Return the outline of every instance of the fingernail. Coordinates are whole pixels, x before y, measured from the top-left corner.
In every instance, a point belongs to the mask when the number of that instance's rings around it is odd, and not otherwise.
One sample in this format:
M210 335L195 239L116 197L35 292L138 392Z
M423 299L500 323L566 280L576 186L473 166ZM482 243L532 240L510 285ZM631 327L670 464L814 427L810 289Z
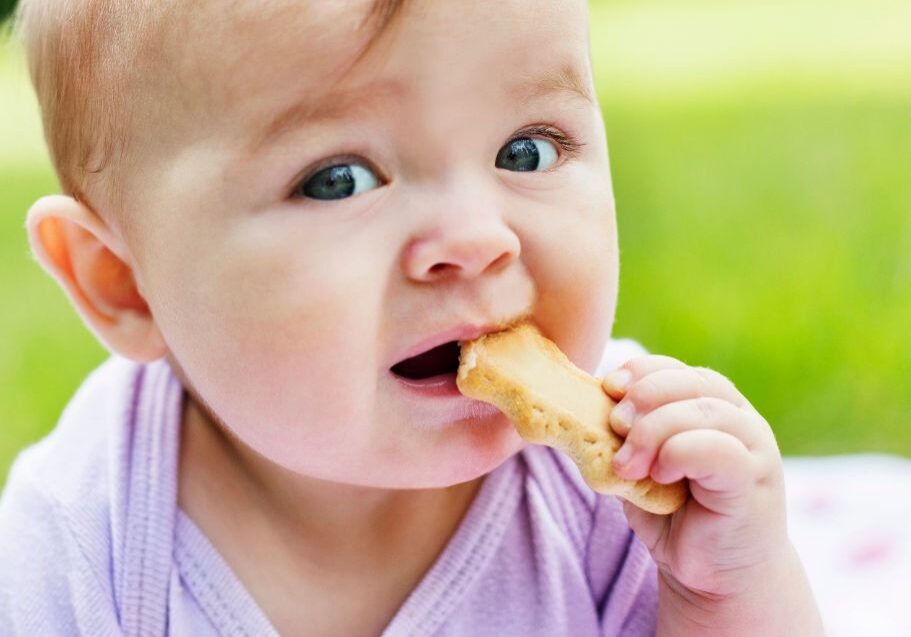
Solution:
M629 462L633 454L633 448L629 445L624 444L614 457L614 465L619 468L624 468Z
M612 419L617 423L624 425L628 428L630 428L635 418L635 410L633 405L629 402L621 402L614 410L612 414Z
M612 388L619 390L625 390L632 380L632 373L625 369L618 369L609 373L605 378L605 382Z

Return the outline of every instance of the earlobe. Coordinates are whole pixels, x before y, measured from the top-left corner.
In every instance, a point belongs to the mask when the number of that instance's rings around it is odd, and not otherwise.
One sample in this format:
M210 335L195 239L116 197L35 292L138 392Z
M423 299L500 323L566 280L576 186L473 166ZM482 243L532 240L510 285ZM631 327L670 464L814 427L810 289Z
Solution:
M118 235L90 208L68 196L54 195L41 198L29 210L26 226L31 248L36 259L63 289L87 326L109 350L136 361L145 362L160 358L167 353L167 348L148 306L137 285L126 247Z

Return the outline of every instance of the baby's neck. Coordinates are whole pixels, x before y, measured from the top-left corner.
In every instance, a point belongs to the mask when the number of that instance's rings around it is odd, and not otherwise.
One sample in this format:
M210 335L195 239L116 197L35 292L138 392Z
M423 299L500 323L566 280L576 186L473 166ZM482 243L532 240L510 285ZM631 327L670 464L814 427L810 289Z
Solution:
M300 477L270 464L263 469L263 458L236 443L203 415L200 409L188 397L182 425L179 490L179 505L204 533L268 615L274 603L273 613L281 614L281 604L274 599L274 582L293 582L300 587L328 572L341 589L363 579L366 572L375 579L386 579L392 596L387 605L394 610L420 581L454 533L480 487L481 479L444 489L416 490L386 490L351 486Z

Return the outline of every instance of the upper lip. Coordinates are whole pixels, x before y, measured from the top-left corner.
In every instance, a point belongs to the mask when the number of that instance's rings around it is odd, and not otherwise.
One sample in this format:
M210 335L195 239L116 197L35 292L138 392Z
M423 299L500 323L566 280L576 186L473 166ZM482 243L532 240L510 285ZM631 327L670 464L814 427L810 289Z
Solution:
M505 329L509 323L489 324L466 324L458 325L437 333L418 342L398 355L392 366L442 345L454 341L464 341L473 340L487 334Z

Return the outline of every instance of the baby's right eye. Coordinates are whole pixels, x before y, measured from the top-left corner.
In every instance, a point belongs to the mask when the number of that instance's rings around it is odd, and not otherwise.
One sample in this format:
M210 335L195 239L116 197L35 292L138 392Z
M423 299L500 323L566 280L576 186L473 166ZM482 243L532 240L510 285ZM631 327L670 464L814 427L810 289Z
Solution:
M328 201L343 199L375 189L380 186L380 180L371 169L362 164L350 162L333 165L319 170L304 180L293 192L292 197L303 197L318 200Z

